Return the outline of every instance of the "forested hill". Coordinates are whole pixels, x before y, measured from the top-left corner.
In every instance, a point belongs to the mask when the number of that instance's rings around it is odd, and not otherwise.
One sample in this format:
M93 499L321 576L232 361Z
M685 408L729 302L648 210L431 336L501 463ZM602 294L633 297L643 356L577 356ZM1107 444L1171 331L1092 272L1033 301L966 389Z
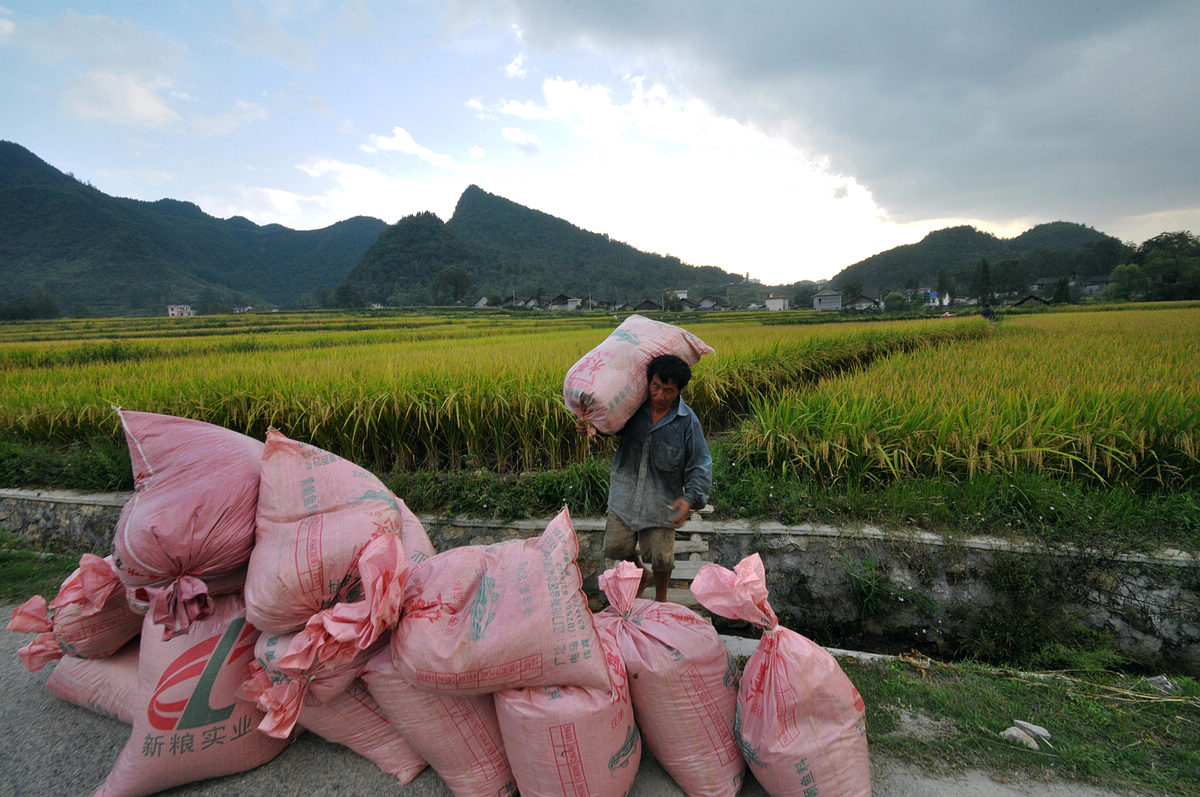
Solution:
M388 228L338 288L338 303L439 303L464 297L523 298L539 296L549 298L561 293L581 298L638 303L644 299L661 301L664 291L687 288L693 298L722 291L739 277L716 267L686 265L676 257L645 253L602 234L586 231L558 218L489 193L472 184L464 191L450 220L442 225L432 213L409 216Z
M320 230L296 231L277 225L260 226L240 217L224 220L206 215L197 205L170 199L151 202L112 197L59 171L16 143L0 141L0 302L11 302L39 292L66 314L164 314L169 303L190 304L202 310L217 310L239 305L292 305L310 296L318 285L335 286L387 226L382 220L363 217L349 219Z
M1059 221L1036 226L1014 238L1002 239L969 226L947 228L929 233L918 243L897 247L869 257L842 270L830 282L839 287L855 284L868 295L881 296L890 290L900 290L911 284L928 289L938 284L939 271L944 269L947 277L956 280L960 289L965 289L980 261L985 260L1005 273L1020 272L1020 279L1026 281L1075 275L1082 278L1109 273L1127 254L1124 245L1117 239L1080 224Z

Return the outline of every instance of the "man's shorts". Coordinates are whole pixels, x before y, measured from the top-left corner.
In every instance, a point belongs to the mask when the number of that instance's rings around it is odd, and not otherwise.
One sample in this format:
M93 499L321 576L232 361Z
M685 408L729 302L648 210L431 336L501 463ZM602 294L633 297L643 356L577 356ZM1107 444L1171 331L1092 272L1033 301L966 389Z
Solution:
M606 558L616 560L633 560L635 552L640 552L641 559L650 563L655 573L671 573L674 565L674 540L675 530L669 527L663 528L650 528L635 532L631 529L618 517L610 512L607 517L604 539L604 553Z

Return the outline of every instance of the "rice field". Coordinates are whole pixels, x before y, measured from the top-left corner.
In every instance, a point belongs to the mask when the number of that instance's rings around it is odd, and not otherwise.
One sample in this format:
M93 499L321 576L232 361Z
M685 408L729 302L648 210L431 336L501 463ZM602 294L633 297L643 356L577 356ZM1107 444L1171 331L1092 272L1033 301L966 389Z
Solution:
M868 323L786 324L779 314L701 314L672 318L718 350L699 364L686 396L700 414L710 437L723 441L735 459L824 483L873 483L897 478L1038 470L1068 477L1161 488L1194 483L1200 460L1200 308L1182 306L1168 309L1026 315L991 325L975 317ZM113 406L198 418L261 438L270 426L378 471L465 468L511 473L554 469L606 454L612 442L580 439L560 397L565 371L619 323L610 315L547 316L468 313L367 315L308 313L165 319L114 319L0 324L0 438L64 442L120 434Z
M66 337L55 324L0 327L0 435L30 440L68 441L98 435L120 437L113 406L196 418L262 438L269 426L378 470L422 468L483 468L503 472L554 469L602 452L607 442L580 439L560 397L566 370L618 324L612 316L548 318L460 314L456 316L394 316L390 319L338 319L317 328L301 328L306 319L275 318L276 329L210 328L200 335L188 325L135 322L135 332L113 322ZM759 316L700 316L686 326L719 350L699 364L688 395L713 432L732 424L752 401L887 354L990 334L979 320L793 326L764 324Z
M1188 308L1042 314L1007 318L996 336L884 358L863 369L765 401L757 401L730 444L739 459L828 484L884 482L912 476L954 476L1031 471L1110 484L1162 489L1196 485L1200 467L1200 309Z

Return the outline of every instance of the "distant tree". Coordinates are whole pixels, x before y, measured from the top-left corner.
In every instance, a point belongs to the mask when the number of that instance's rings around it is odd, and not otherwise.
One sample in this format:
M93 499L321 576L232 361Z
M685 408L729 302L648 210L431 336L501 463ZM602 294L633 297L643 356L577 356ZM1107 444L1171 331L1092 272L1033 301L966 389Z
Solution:
M1191 257L1200 257L1200 238L1187 231L1163 232L1147 240L1139 246L1131 260L1139 265L1145 262L1147 258L1156 253L1169 256L1176 259Z
M205 315L223 314L232 313L232 306L228 298L220 295L214 289L206 288L202 292L196 308L198 313Z
M958 294L958 282L956 278L950 277L948 285L948 291L950 298L950 304L953 304Z
M354 308L366 306L362 298L359 291L355 286L348 282L343 281L339 284L334 292L334 306L345 308Z
M974 268L971 277L970 290L971 296L977 299L981 303L991 303L993 290L990 266L986 258L981 258Z
M1149 285L1149 281L1144 271L1136 264L1130 263L1117 266L1110 274L1108 292L1114 299L1126 301L1136 301L1145 298Z
M936 290L940 301L945 302L948 293L950 278L944 266L938 269L937 277Z
M1027 266L1023 260L1011 258L1000 262L995 269L994 280L995 292L1011 295L1025 294L1029 283Z
M80 301L76 301L71 305L70 312L71 317L76 318L90 318L95 317L95 312L86 304Z
M1075 270L1081 279L1085 280L1089 277L1109 274L1113 268L1128 261L1134 250L1132 246L1125 244L1113 237L1106 237L1096 241L1085 244L1082 250L1077 253Z
M863 283L858 281L846 281L841 284L840 289L843 295L843 301L846 302L852 301L864 293Z
M431 287L436 301L440 304L450 304L463 298L470 286L470 278L464 270L457 266L446 266L438 274Z
M1070 303L1071 299L1070 287L1068 278L1062 277L1056 283L1052 299L1052 303L1057 304L1065 304Z
M814 286L807 286L799 289L795 294L792 301L792 307L799 309L813 308L813 298L818 290Z
M43 319L60 318L61 312L50 293L43 286L35 289L29 302L30 318Z
M884 296L884 306L887 311L892 312L898 312L909 308L909 299L902 293L898 291L893 291Z

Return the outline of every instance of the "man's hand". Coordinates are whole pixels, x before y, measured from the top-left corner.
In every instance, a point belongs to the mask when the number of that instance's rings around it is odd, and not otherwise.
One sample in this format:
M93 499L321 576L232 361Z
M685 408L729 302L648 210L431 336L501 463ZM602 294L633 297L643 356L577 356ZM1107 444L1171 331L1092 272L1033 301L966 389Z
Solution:
M577 432L581 435L592 437L596 435L596 430L593 424L587 420L577 418L575 425Z
M668 518L673 527L677 529L681 527L688 517L691 509L689 501L685 497L680 497L673 502L672 506L676 511Z

